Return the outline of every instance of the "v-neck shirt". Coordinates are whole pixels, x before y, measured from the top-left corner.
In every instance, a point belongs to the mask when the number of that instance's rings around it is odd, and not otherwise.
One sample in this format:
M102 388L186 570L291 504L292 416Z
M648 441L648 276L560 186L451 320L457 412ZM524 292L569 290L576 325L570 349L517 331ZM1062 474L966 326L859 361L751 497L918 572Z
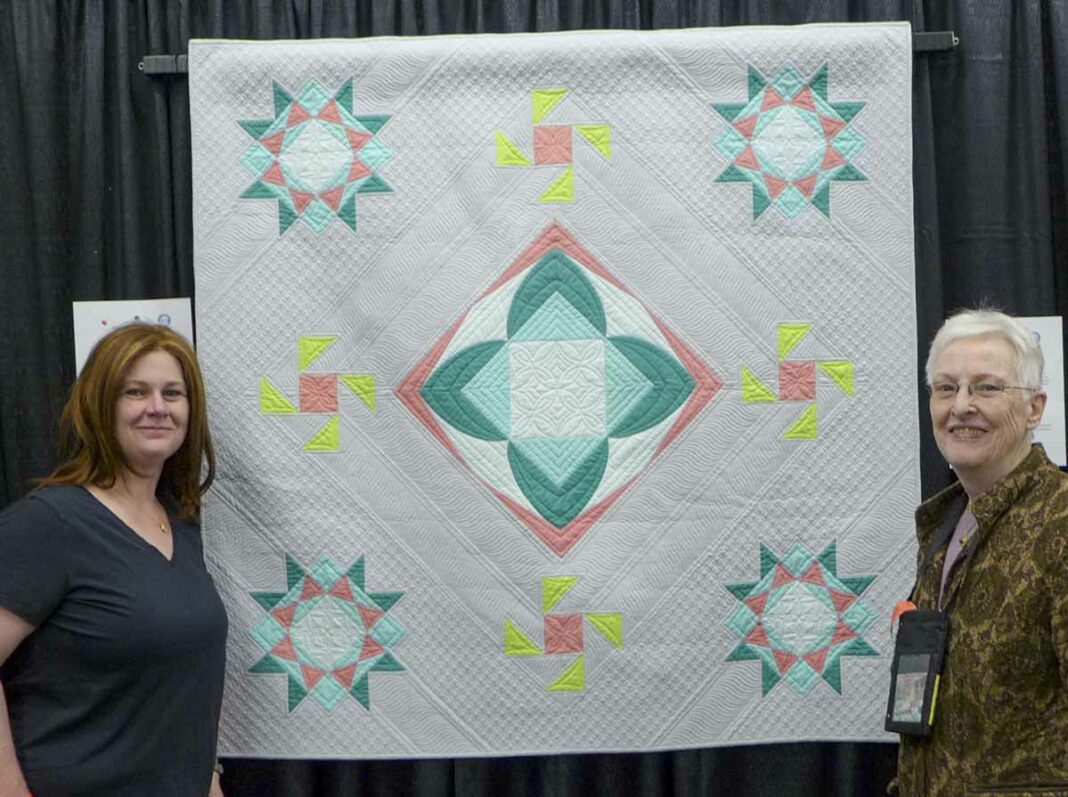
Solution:
M173 552L169 560L81 486L45 487L0 513L0 605L36 627L0 668L16 752L31 790L38 795L206 795L210 783L222 691L227 623L224 607L204 565L200 529L194 524L171 517Z

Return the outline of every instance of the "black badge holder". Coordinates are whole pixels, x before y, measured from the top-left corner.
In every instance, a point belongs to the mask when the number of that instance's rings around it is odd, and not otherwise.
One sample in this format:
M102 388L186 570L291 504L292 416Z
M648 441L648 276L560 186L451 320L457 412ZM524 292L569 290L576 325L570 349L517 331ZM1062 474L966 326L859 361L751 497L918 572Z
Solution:
M932 734L940 677L945 653L948 612L931 610L911 610L900 616L891 673L891 686L885 722L886 730L913 737L928 738Z

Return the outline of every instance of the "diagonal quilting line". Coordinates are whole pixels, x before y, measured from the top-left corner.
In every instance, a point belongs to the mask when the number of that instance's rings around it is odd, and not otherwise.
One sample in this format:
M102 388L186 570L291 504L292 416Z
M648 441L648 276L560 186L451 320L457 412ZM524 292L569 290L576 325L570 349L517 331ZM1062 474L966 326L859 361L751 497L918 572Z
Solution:
M313 462L311 466L325 474L348 495L358 505L364 517L369 518L379 531L392 540L398 548L402 549L410 561L421 565L432 581L453 595L458 606L474 621L473 625L479 626L478 619L465 603L461 600L437 577L436 573L425 565L420 557L416 556L406 543L395 535L389 527L352 491L351 487L323 463ZM453 721L457 728L469 736L473 742L479 744L485 749L491 749L491 745L480 737L476 731L471 728L449 707L441 704L443 713ZM429 698L433 703L440 703L437 695L426 689L420 679L418 683L424 690L424 696ZM283 432L292 438L296 436L286 428ZM277 550L285 552L286 547L279 545ZM371 445L377 452L381 457L382 453L376 446ZM507 580L503 580L504 586L512 586ZM265 538L275 542L269 535L263 534ZM486 633L492 639L496 639L496 635ZM367 443L371 443L365 435L361 434ZM392 464L389 459L382 456L383 460ZM486 567L486 571L492 571L492 567ZM518 590L513 590L525 598ZM348 435L350 430L345 430Z
M264 252L282 240L282 235L267 237L263 245L257 248L254 258L247 259L244 268L233 268L228 278L213 287L214 297L209 297L204 305L204 311L209 311L219 302L229 295L229 288L249 270L253 268ZM396 116L419 90L423 84L457 53L461 50L459 46L444 54L428 68L421 79L413 82L406 92L391 106L390 117ZM398 225L397 234L389 237L382 236L382 242L374 251L369 253L364 267L353 271L352 283L354 287L363 275L378 259L382 252L390 246L400 237L400 233L413 225L415 221L424 217L419 211L431 205L430 200L412 214L412 219L406 224ZM352 293L352 289L341 295L339 300L328 310L333 310L339 305ZM213 229L217 229L229 215L223 213ZM451 185L451 181L447 181L446 186Z
M504 170L515 172L511 179L500 177L502 188L486 201L482 209L466 230L453 236L453 243L445 250L435 264L420 272L425 277L419 287L430 285L429 277L443 270L455 251L462 247L481 226L481 222L499 210L499 203L492 201L515 190L516 185L526 182L530 178L531 169ZM466 170L472 162L485 156L485 145L480 141L473 145L467 158L456 158L457 167L442 184L443 188L412 213L411 220L398 228L398 232L368 258L368 267L355 275L352 289L342 296L346 297L353 292L359 279L384 250L394 243L423 216L422 211L436 203L438 197L448 192L456 175ZM352 350L354 358L371 347L397 314L396 310L420 292L417 288L411 295L402 296L383 314L382 319ZM529 95L524 95L516 104L517 109L511 116L525 118L529 110ZM493 273L472 296L472 302L500 277L500 273ZM526 241L518 245L511 256L502 259L504 263L513 263L530 243ZM557 212L553 207L544 209L545 221L536 227L540 230L556 218ZM407 375L425 353L416 354L401 372ZM431 74L442 67L443 61L436 63L419 85L428 80ZM345 303L342 298L329 310ZM542 76L532 76L532 82L540 80ZM470 309L470 303L464 310Z
M766 332L757 332L727 304L693 276L693 272L676 256L670 246L662 241L625 206L618 201L605 186L592 177L587 180L589 186L621 217L627 218L633 230L640 231L642 235L665 260L673 265L682 277L726 317L730 318L738 331L745 331L750 341L754 346L767 352L768 360L777 361L778 355L773 340ZM786 309L790 304L784 296L760 274L751 272L739 249L728 247L725 242L730 236L720 231L709 229L698 216L691 214L695 222L711 232L718 242L731 251L738 263L776 299ZM641 162L647 174L656 178L655 171L650 170L648 162L641 159L637 152L626 146L624 137L619 140L619 148L628 150L636 161ZM820 332L815 327L807 334L826 348L832 349L821 336ZM725 387L732 383L724 374L717 374L724 382ZM644 297L639 300L652 310L652 305ZM674 334L680 334L679 330L673 328Z
M717 678L725 662L719 662L719 668L711 672L698 687L694 689L689 698L682 702L677 712L664 722L660 729L650 740L651 745L659 744L679 720L697 701ZM841 530L837 537L845 538L874 503L885 495L887 485L893 485L904 471L909 468L911 463L905 462L899 469L888 476L883 483L883 487L872 491L869 501L854 516L853 520ZM701 556L695 562L675 583L681 582L699 568L701 562L707 555L707 550L725 535L730 533L734 528L733 524L716 537ZM739 519L748 515L749 509L762 499L771 486L772 479L769 478L760 492L748 503L743 511L739 514ZM733 724L727 728L721 738L729 738L730 734L745 717L745 713L741 712ZM666 603L667 594L645 616L650 617L660 609L661 604ZM843 402L835 406L828 415L828 419L833 418L839 407L847 405ZM796 453L786 461L788 463L802 452L799 447ZM755 702L759 699L754 697L750 702ZM893 550L895 554L901 546ZM781 467L777 473L782 471Z
M643 43L663 61L668 68L678 76L681 82L688 83L695 93L701 94L697 85L689 75L661 48L656 46L648 39L644 39ZM911 294L911 286L889 266L868 250L869 264L878 268L888 280L894 283L907 295ZM662 186L671 193L683 204L693 209L695 203L679 192L669 183L660 182ZM698 223L707 228L707 223L694 213L694 218ZM745 262L741 256L740 251L732 248L732 252L741 262ZM723 236L724 240L719 241L727 247L726 240L730 236ZM642 160L637 153L632 153L636 160ZM643 165L648 169L648 165L643 161ZM713 113L709 104L710 116ZM757 274L752 275L760 279Z
M729 663L724 660L720 662L718 671L709 674L694 692L691 700L687 701L676 717L681 716L682 712L688 710L709 687L718 674ZM901 544L891 550L889 554L883 560L883 564L895 558L901 550L914 542L914 537L904 536ZM723 738L729 738L747 716L746 712L740 711L734 720L724 731ZM908 467L910 463L905 463L901 468L885 481L885 485L891 485ZM661 733L657 735L656 739L661 740L671 728L666 724ZM881 496L884 491L873 491L873 500ZM750 705L762 699L755 696L750 701ZM846 534L853 527L853 523L842 533ZM864 509L872 506L870 502Z

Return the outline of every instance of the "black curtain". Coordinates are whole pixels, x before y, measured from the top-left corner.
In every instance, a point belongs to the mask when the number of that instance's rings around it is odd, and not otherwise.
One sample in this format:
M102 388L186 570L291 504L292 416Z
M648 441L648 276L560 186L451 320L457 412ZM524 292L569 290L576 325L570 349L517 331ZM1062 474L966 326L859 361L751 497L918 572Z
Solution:
M918 358L915 389L921 422L923 491L929 496L950 478L933 445L921 383L926 346L946 313L984 301L1019 315L1068 315L1068 0L553 0L6 0L0 6L0 189L5 197L0 222L0 507L16 499L53 466L57 415L74 376L71 301L193 295L193 279L188 91L184 77L148 78L137 67L145 53L185 53L190 37L265 39L461 33L912 20L916 30L957 30L961 45L954 51L915 55L913 101ZM388 762L291 762L230 760L222 783L231 795L485 795L689 794L881 795L895 768L895 747L876 744L792 744L646 754Z

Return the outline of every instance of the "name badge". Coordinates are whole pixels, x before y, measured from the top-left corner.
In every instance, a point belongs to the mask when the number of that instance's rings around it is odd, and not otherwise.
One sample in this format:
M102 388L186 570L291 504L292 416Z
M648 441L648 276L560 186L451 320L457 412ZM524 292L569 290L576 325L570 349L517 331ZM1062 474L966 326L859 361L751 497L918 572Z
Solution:
M942 611L913 609L900 614L891 673L891 686L885 722L886 730L913 737L926 738L932 735L939 683L945 651L948 616Z

